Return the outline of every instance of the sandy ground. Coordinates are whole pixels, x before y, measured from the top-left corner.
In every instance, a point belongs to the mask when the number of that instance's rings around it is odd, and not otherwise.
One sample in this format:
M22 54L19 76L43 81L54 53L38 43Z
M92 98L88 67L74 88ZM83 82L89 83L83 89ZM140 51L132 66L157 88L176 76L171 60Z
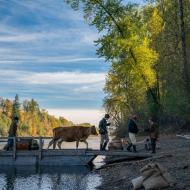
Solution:
M190 190L190 140L185 139L173 136L167 136L161 138L159 144L160 148L154 156L150 159L138 161L134 161L118 163L113 164L102 169L96 170L92 172L99 174L102 179L102 184L97 189L104 190L123 190L123 189L127 190L132 179L141 175L139 170L148 163L153 162L157 162L164 166L171 175L176 182L176 186L171 188L165 188L168 190ZM139 151L143 153L142 146L138 146Z

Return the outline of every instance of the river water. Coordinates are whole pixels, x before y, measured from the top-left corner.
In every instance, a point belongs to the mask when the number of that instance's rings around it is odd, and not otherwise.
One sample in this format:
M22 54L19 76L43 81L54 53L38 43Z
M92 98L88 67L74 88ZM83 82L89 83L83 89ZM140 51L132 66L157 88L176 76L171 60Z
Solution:
M96 186L100 185L101 184L101 180L99 176L94 174L89 174L90 169L86 167L45 167L41 168L29 167L1 167L0 172L0 189L3 190L14 190L12 189L19 190L94 190Z
M90 173L90 168L82 166L78 166L50 167L30 167L26 166L18 167L11 167L4 166L0 168L0 190L95 190L97 186L101 185L101 178L97 175ZM88 140L89 144L89 148L97 149L99 146L99 139L96 137L92 137ZM63 143L63 148L75 148L75 143ZM101 165L102 163L102 158L98 157L94 162L96 166ZM82 143L79 146L79 148L86 148Z

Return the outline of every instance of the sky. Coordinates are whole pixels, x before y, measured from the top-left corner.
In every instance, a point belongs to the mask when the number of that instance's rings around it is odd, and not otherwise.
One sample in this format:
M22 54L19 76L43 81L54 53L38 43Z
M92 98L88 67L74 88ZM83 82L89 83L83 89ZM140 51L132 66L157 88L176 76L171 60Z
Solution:
M41 108L45 109L51 114L57 116L62 116L76 123L87 122L97 125L99 121L104 114L103 106L103 100L105 96L103 89L105 83L105 79L110 66L109 62L105 62L104 58L99 58L96 54L96 48L93 42L101 36L94 27L88 25L84 20L81 12L74 11L62 0L0 0L0 97L12 99L18 94L21 102L25 99L35 99L39 104ZM136 0L137 3L142 1Z

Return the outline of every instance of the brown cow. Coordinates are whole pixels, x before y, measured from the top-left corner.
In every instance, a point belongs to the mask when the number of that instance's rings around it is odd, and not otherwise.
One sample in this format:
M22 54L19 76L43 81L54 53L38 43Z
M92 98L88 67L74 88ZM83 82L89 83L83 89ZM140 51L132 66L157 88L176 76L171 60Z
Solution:
M78 148L79 142L84 142L86 145L88 150L88 144L86 140L89 136L90 135L98 135L97 131L96 130L95 126L88 127L80 126L71 126L69 127L58 127L53 129L53 138L50 142L48 146L48 150L53 143L53 149L55 149L56 145L57 141L58 142L58 146L60 150L61 149L61 145L63 141L68 142L72 142L76 141L76 148Z

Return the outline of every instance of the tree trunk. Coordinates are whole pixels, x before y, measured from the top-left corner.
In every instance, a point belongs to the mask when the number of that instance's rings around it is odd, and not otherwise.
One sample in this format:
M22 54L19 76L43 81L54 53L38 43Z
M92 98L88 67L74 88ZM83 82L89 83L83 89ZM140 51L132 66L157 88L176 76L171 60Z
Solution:
M182 54L183 58L182 63L182 72L184 80L185 89L186 89L189 94L190 92L190 78L189 73L188 62L186 46L186 34L185 30L184 15L184 0L179 0L179 4L180 8L179 6L180 13L181 29L181 36L182 50Z

